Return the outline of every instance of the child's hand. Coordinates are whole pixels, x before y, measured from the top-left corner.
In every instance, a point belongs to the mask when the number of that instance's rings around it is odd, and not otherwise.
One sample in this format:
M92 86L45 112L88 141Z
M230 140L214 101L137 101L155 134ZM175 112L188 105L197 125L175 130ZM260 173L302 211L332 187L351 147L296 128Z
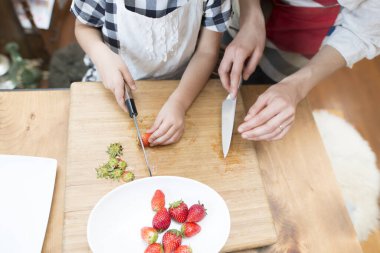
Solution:
M147 133L153 133L149 140L152 146L159 145L166 145L174 143L180 140L184 132L185 122L184 120L186 111L181 103L174 99L170 98L164 105L158 115L154 124L151 129L148 130Z
M113 92L115 96L117 103L124 111L128 111L125 105L125 83L132 89L136 89L135 83L127 67L120 56L109 50L103 52L99 52L96 58L95 64L105 87Z

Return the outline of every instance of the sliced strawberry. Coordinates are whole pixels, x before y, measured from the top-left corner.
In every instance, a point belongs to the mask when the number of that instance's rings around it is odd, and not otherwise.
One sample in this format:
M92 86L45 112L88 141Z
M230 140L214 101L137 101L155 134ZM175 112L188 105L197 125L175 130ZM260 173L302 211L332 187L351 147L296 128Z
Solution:
M197 224L194 222L185 222L181 227L181 232L183 236L187 237L191 237L197 234L201 231L201 227Z
M192 250L190 246L184 245L182 245L178 247L174 252L175 253L192 253Z
M157 212L153 218L152 224L155 229L160 233L164 231L169 228L171 221L171 220L170 216L166 208L162 208L161 210Z
M150 133L146 133L141 136L144 147L148 147L150 146L149 139L152 134Z
M152 243L154 244L149 245L144 252L145 253L164 253L162 245L158 243Z
M205 216L207 214L203 204L202 204L198 202L198 204L195 204L190 207L189 210L188 216L186 221L189 222L198 222L202 220Z
M141 236L143 240L149 244L152 244L156 242L158 237L158 233L156 229L149 227L143 227L141 230Z
M153 197L151 201L151 206L153 211L158 211L165 207L165 197L164 193L160 190L158 190L160 189L156 190Z
M186 221L188 214L188 206L181 200L177 201L176 201L170 204L169 211L170 216L176 221L180 223L182 223Z
M162 242L164 248L164 252L167 253L171 253L175 250L181 245L182 239L181 232L175 229L171 229L166 232L163 237Z

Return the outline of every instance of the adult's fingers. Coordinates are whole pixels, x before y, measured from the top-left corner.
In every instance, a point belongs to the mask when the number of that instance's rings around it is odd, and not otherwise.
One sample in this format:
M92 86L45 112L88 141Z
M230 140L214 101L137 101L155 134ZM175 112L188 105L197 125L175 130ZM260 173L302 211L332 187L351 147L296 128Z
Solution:
M287 115L284 113L280 113L280 114L276 116L265 124L253 129L243 133L241 138L252 140L267 140L272 138L277 135L282 131L284 130L284 128L291 124L294 120L294 115Z
M123 66L120 70L120 71L122 75L124 80L130 88L134 90L135 88L136 90L136 85L134 80L133 80L132 76L126 66Z
M127 112L127 108L126 108L124 96L125 92L124 84L120 85L116 85L113 91L115 97L117 102L120 107L121 108L126 112Z
M288 124L288 125L281 129L279 129L274 132L267 135L251 138L247 139L249 140L256 141L271 141L280 139L285 136L288 131L290 130L292 123Z
M292 124L290 124L284 128L279 134L267 140L269 141L273 141L281 139L288 133L290 129Z
M229 93L230 91L230 74L233 62L233 59L227 48L224 56L222 60L218 69L219 76L223 86Z
M234 97L236 97L238 90L242 73L244 65L245 58L241 55L236 57L234 62L232 68L230 75L231 84L230 93Z
M243 77L246 81L255 70L259 62L262 55L262 49L258 48L256 48L254 52L251 57L250 57L248 62L244 68L243 73Z
M262 95L260 96L259 96L255 103L252 105L247 114L245 118L244 117L244 121L248 121L249 120L253 117L267 105L267 97Z
M283 127L285 123L289 120L294 120L294 115L289 112L291 111L287 110L284 110L279 113L265 123L259 126L249 130L252 135L256 136L265 135L271 133L281 126ZM243 138L248 137L246 133L247 131L242 133Z
M175 134L178 129L177 129L173 126L171 126L169 130L164 134L156 139L156 140L151 143L153 146L156 145L161 145L167 141Z
M275 103L268 105L263 109L256 115L251 118L243 123L238 127L238 131L241 133L245 132L261 125L264 124L282 111L283 107L283 105L278 103Z

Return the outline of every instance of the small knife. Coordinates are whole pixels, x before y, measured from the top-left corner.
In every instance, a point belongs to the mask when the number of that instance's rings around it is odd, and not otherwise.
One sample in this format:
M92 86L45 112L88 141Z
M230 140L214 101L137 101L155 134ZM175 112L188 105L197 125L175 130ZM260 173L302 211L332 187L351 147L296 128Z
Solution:
M147 154L144 147L141 135L140 130L138 126L137 119L138 114L132 94L128 85L125 85L125 104L128 110L129 114L130 117L133 118L135 126L137 131L138 139L142 148L146 164L147 167L149 172L149 175L152 176L152 174L150 166L148 160Z
M228 154L231 142L233 131L235 114L237 97L233 98L231 94L229 94L222 104L222 146L224 157L225 159L227 155ZM242 82L242 77L240 77L239 86L239 88Z

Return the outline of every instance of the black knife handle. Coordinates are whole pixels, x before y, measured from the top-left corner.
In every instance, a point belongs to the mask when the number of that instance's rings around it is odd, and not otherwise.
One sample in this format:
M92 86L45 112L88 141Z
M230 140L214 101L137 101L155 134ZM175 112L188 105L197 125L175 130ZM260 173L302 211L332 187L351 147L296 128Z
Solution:
M135 103L133 98L132 98L125 100L125 104L128 110L129 114L129 115L132 119L133 117L138 115L138 114Z
M125 104L128 110L130 117L133 118L133 117L138 115L137 109L135 103L130 89L128 85L125 85Z

